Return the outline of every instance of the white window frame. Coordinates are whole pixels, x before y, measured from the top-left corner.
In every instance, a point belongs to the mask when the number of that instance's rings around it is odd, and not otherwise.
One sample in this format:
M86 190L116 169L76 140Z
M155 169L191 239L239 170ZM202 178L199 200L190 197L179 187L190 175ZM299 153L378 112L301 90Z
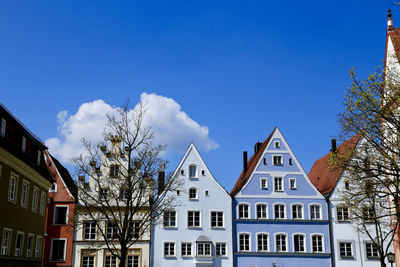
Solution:
M268 205L267 203L259 202L260 203L255 203L255 215L256 219L267 219L269 218L268 213ZM258 214L258 207L260 206L265 206L265 215L267 216L263 217L259 217Z
M36 238L35 248L34 255L35 258L41 258L42 247L43 245L43 240L42 236L37 235Z
M85 255L81 255L81 259L82 267L85 267L84 262L84 258L88 258L88 259L92 257L93 257L93 266L95 267L96 265L96 259L97 259L96 255L87 254L89 255L83 254ZM89 264L89 261L88 262Z
M176 242L174 241L164 241L163 244L163 252L164 258L176 257ZM169 247L172 243L173 245L173 254L171 255L168 253L168 255L165 254L165 250L167 243ZM170 248L168 248L168 252L169 252L170 252Z
M257 252L269 252L270 250L270 237L269 233L265 232L257 232L256 235L256 240ZM267 235L267 241L266 239L267 245L267 250L260 250L259 247L259 236L261 236L262 235Z
M6 256L10 255L10 251L12 236L12 229L4 227L3 230L1 244L1 248L0 255L2 255ZM7 231L8 235L7 244L4 244L5 238L5 234Z
M165 212L164 210L163 219L163 227L166 228L177 228L178 224L178 214L177 210L166 210ZM172 212L175 212L175 225L171 225L171 217L170 213ZM168 225L165 225L165 218L167 212L168 214Z
M210 213L210 228L218 228L220 229L225 228L225 215L224 211L220 210L211 210ZM212 221L213 213L216 213L216 224L218 225L214 226L212 225ZM222 213L222 226L218 226L219 223L218 216L219 213Z
M82 235L83 239L84 240L96 240L97 234L97 225L95 221L84 221L83 224L83 232L82 230L83 237ZM88 234L89 232L89 238L86 238L85 235L86 223L90 223L90 227L88 227L89 231ZM92 223L94 223L94 238L91 238L92 232Z
M307 251L307 238L306 234L300 232L296 232L292 234L292 244L293 252L296 253L306 253ZM303 237L303 241L304 251L295 251L295 236L298 235Z
M56 205L54 206L53 219L53 225L68 225L69 219L69 206L67 205ZM59 206L61 208L65 207L67 208L66 213L66 223L61 224L57 224L55 223L56 215L56 210Z
M287 233L279 232L277 233L275 233L274 236L275 245L274 248L275 252L288 252L289 246L288 239L288 235ZM285 236L285 250L278 251L277 248L277 237L278 235L282 235Z
M321 233L311 233L310 236L310 247L311 253L324 253L325 251L325 246L324 235ZM321 241L322 251L314 251L313 249L314 245L313 242L313 238L314 236L318 236L321 237Z
M218 257L227 257L228 255L228 249L227 249L228 247L226 242L215 242L215 249L216 251L215 256ZM223 254L218 254L218 245L223 246L224 246L224 249L225 253ZM220 251L221 253L221 248Z
M188 164L188 175L189 179L198 179L199 175L198 177L198 168L197 164L193 163L189 163L191 164ZM192 173L190 171L192 166L193 168L194 166L195 170L194 176L190 174Z
M212 242L196 242L196 257L211 257L213 254ZM199 254L199 247L202 246L203 246L203 254ZM207 254L205 252L206 250L206 246L209 246L209 252L211 253Z
M251 233L249 232L240 232L237 234L238 242L238 251L241 252L248 252L252 251L252 246ZM242 235L248 235L248 243L249 249L247 250L241 250L241 243L240 236Z
M49 192L51 192L52 193L57 192L58 188L58 186L56 182L53 182L52 187L50 187ZM53 188L54 186L54 190Z
M38 207L38 201L40 197L39 196L39 192L40 192L38 187L37 186L33 186L32 199L32 211L36 212ZM36 193L36 200L35 197L35 191Z
M338 253L339 259L354 259L355 257L354 248L355 250L354 241L350 240L339 240L337 241L338 243ZM349 256L342 256L341 253L340 245L343 243L350 243L351 245L350 247L351 251L351 255Z
M198 189L195 187L190 187L188 190L188 199L191 200L198 200L198 194L199 196L198 192ZM189 191L194 190L195 190L195 195L194 199L192 196L191 198L191 192Z
M366 253L365 255L368 260L375 260L379 259L379 253L376 245L375 244L376 252L376 256L373 255L374 253L374 249L373 251L374 246L373 242L366 242L364 243L365 245L365 253ZM369 250L367 246L370 245L371 245L371 249L373 250L369 251L368 250ZM370 252L372 255L373 256L368 257L368 252Z
M272 165L275 166L282 166L283 164L283 155L279 155L275 154L276 155L272 155ZM275 164L275 158L278 157L280 158L280 163Z
M3 137L5 137L6 127L6 120L3 118L1 118L0 132L0 136Z
M260 188L263 189L268 189L268 178L260 178Z
M51 239L50 256L50 262L65 262L66 260L66 253L67 241L68 243L67 238L53 238ZM64 244L64 246L63 259L59 260L54 260L52 259L53 247L53 242L55 241L59 241L57 240L65 241Z
M346 206L337 206L336 208L336 212L337 222L341 223L344 222L349 222L351 221L350 216L350 211L348 207ZM348 218L346 219L339 219L339 211L341 211L342 218L344 218L344 214L343 209L347 209L347 214Z
M304 212L304 204L300 203L292 203L291 206L291 218L294 220L303 220L305 219ZM294 218L293 214L294 210L294 206L300 206L301 208L301 218Z
M193 255L193 250L192 252L193 247L193 243L188 241L182 241L181 244L181 257L183 258L192 257ZM190 245L190 250L188 250L186 246L189 245ZM184 248L184 244L185 246L185 250L182 248ZM185 251L185 256L183 253ZM189 255L188 253L189 251Z
M23 179L21 189L20 205L24 207L28 207L29 193L30 184L27 180ZM26 186L26 190L24 193L24 186Z
M284 177L280 176L276 176L272 178L274 179L273 180L274 192L281 193L285 192L284 191ZM278 180L276 179L280 179L280 182L281 188L282 189L278 190L276 185L277 185L276 181Z
M14 173L11 172L9 181L8 190L8 201L15 203L16 203L17 198L18 194L17 195L18 189L18 184L19 176ZM12 179L14 181L14 185L12 188L11 183Z
M287 217L286 204L284 203L273 203L273 214L274 219L287 219ZM276 206L279 205L283 205L284 209L284 218L277 218L276 215Z
M239 204L238 202L237 209L237 214L239 219L249 219L251 217L251 213L250 204L246 202L240 202ZM241 217L240 214L240 206L243 206L241 205L246 206L247 206L247 215L249 216L243 217L245 216ZM244 212L243 213L244 215Z
M39 213L42 215L46 214L45 213L47 201L46 200L46 193L42 191L41 190L40 199Z
M297 183L296 178L289 178L289 187L291 190L296 189L297 189ZM292 187L292 183L293 181L293 185Z
M34 238L34 234L32 233L28 233L28 236L26 246L26 257L31 258L33 255L34 243L35 239ZM31 246L27 246L29 245L29 238L32 237L32 241Z
M107 267L109 266L110 267L114 266L113 262L114 264L115 262L115 266L119 266L119 262L117 256L110 254L112 253L107 252L104 256L104 265L102 266ZM107 258L111 259L109 260L110 264L107 264Z
M317 203L310 203L309 206L309 214L310 220L322 220L323 216L322 211L322 205ZM318 218L312 218L312 207L314 206L318 206L319 208L319 213L320 217Z
M187 213L187 228L201 228L202 226L202 214L200 210L188 210ZM193 218L193 224L191 227L189 224L189 212L198 212L199 214L199 225L194 225L195 223L195 215Z
M14 256L17 257L22 257L23 255L24 245L24 241L25 233L21 231L17 231L15 238ZM19 235L22 235L21 244L21 246L18 251L17 248L17 240ZM18 254L16 253L19 252Z

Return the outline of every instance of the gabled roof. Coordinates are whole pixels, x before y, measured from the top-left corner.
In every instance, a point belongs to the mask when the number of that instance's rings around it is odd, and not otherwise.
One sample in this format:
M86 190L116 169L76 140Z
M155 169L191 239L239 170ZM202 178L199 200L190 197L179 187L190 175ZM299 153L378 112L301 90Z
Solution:
M400 28L395 28L391 29L388 29L387 32L386 45L385 54L385 62L386 60L388 51L387 52L389 37L392 42L397 58L400 59ZM386 61L385 65L386 67Z
M56 158L51 155L50 155L52 160L54 163L61 177L60 177L64 182L66 186L75 199L77 199L77 186L74 181L69 172Z
M241 190L246 183L250 177L250 176L255 168L260 158L263 154L263 152L266 148L270 140L277 128L275 128L262 144L258 150L257 153L253 154L247 163L247 172L246 170L245 174L243 170L239 177L230 194L233 197Z
M331 192L334 188L342 173L343 173L344 167L330 168L329 164L329 160L333 152L329 152L329 153L317 160L316 160L309 173L308 176L310 180L319 191L323 194L327 194ZM348 140L342 143L337 149L337 153L344 155L352 152L356 147L360 139L360 134L356 134Z

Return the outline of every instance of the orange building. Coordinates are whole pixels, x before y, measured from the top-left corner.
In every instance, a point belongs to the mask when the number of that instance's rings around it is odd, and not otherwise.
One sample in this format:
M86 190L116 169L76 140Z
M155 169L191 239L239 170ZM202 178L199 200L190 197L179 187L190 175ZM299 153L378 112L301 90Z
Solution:
M47 166L50 173L55 181L48 193L48 197L45 238L43 261L43 266L72 266L72 253L74 234L74 221L75 205L77 197L77 188L72 178L67 170L62 166L58 160L46 152Z

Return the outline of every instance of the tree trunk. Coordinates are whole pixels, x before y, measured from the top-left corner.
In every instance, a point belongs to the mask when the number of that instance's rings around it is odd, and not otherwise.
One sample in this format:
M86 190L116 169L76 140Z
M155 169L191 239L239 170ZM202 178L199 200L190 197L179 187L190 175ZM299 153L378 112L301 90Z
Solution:
M121 247L120 252L121 253L120 256L121 254L119 265L119 267L125 267L126 260L127 256L127 251L126 247Z

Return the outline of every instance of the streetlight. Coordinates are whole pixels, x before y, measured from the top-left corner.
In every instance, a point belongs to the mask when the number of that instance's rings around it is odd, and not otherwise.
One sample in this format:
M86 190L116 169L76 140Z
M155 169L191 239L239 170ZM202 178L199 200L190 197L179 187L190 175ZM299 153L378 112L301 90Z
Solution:
M388 262L391 263L391 267L393 267L393 263L395 262L395 254L393 252L389 252L387 255Z

